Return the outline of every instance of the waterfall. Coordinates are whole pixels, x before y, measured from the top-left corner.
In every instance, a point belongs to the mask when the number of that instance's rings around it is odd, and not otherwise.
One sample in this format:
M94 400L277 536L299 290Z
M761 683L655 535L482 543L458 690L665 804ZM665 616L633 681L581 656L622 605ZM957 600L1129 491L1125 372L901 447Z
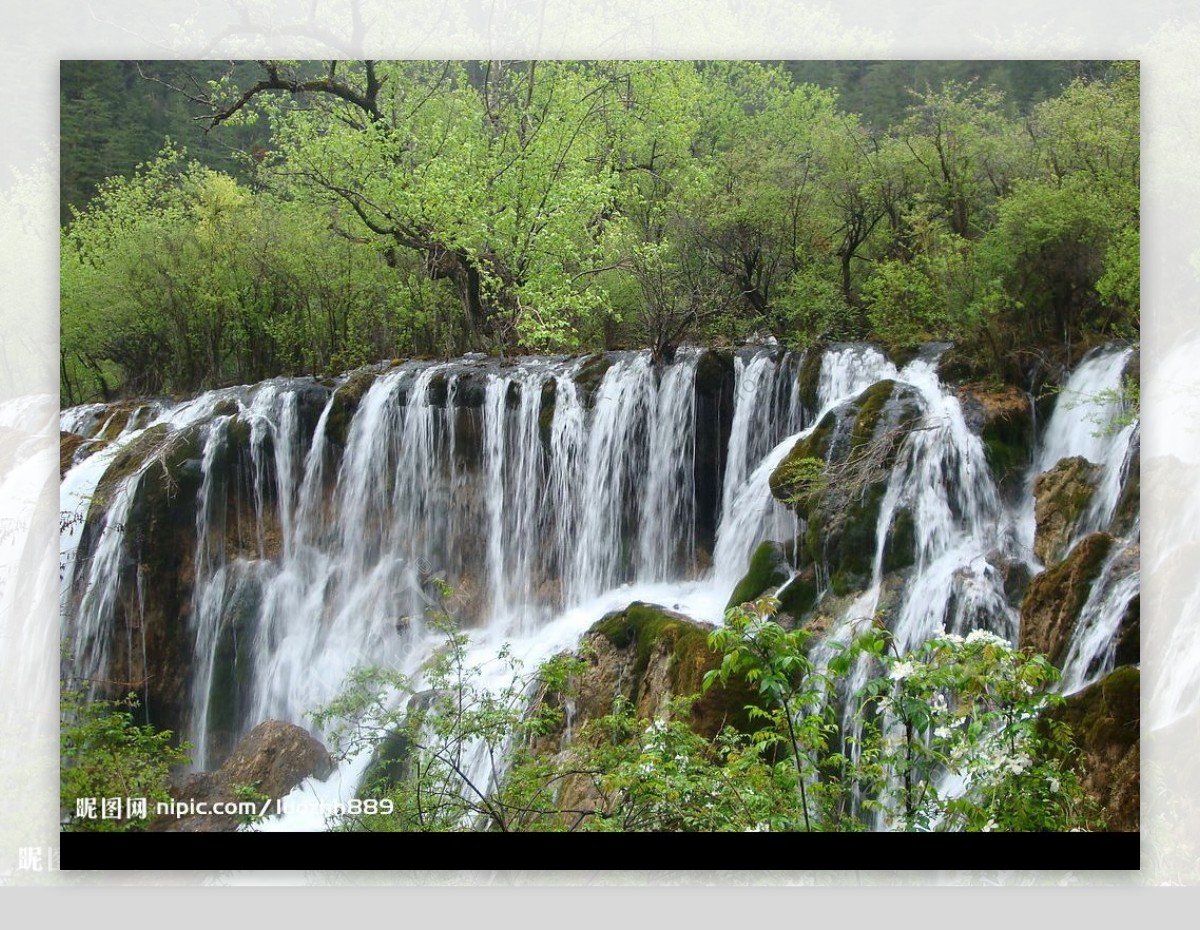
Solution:
M214 767L252 725L272 717L308 726L307 713L333 699L354 667L382 665L420 679L424 664L443 639L430 620L445 613L471 635L470 656L482 663L506 645L529 666L574 645L597 618L641 598L715 623L761 541L797 542L806 527L769 490L770 477L792 449L831 416L843 432L864 392L885 379L896 382L890 402L909 404L917 419L898 447L878 501L866 581L839 599L828 638L815 649L819 664L881 609L901 648L911 648L934 634L985 629L1015 642L1019 616L1005 591L1004 565L1024 561L1033 536L1031 503L1003 500L957 398L937 377L935 360L922 355L900 369L872 346L840 345L823 350L817 370L800 354L765 348L738 350L719 385L697 377L704 352L684 347L668 364L643 351L582 358L464 359L376 366L330 383L291 378L211 392L184 404L148 404L130 411L123 425L101 404L62 412L62 428L86 438L62 484L63 509L81 513L63 528L63 632L71 641L72 674L103 679L120 650L135 652L136 617L157 596L156 581L130 574L141 563L135 535L125 531L167 452L185 439L195 445L190 579L181 580L192 660L184 672L185 736L195 744L196 767ZM1089 356L1070 377L1040 438L1026 484L1065 455L1085 455L1102 466L1102 482L1078 534L1110 526L1137 448L1136 423L1096 435L1094 418L1116 425L1116 407L1074 404L1069 398L1110 398L1129 353L1108 351ZM1063 688L1078 688L1111 667L1120 622L1137 594L1136 527L1114 545L1086 604L1069 650ZM913 565L901 572L884 571L889 537L901 513L912 521ZM345 768L338 792L352 791L362 765ZM820 594L829 594L830 580L818 565ZM713 489L711 506L698 498L700 486ZM698 536L704 507L714 521Z
M1102 480L1071 541L1072 545L1089 533L1107 526L1112 517L1120 494L1127 457L1138 428L1136 423L1121 423L1125 413L1122 403L1122 377L1131 353L1130 349L1096 351L1088 355L1071 374L1057 396L1053 411L1039 439L1027 485L1028 491L1021 521L1022 543L1031 551L1034 537L1034 517L1032 483L1036 476L1051 469L1063 458L1077 456L1102 467Z

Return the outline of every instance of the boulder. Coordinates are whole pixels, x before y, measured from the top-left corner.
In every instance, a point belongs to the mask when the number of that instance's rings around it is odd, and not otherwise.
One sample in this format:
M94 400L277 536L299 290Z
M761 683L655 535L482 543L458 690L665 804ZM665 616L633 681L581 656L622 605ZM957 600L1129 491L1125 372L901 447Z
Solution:
M300 727L278 720L269 720L260 724L243 738L219 770L185 775L177 778L171 788L172 797L178 802L205 802L208 806L239 801L239 789L250 789L258 795L273 799L282 798L306 778L326 779L334 768L334 762L322 744ZM242 821L236 814L208 814L190 813L182 817L165 815L151 822L150 830L158 832L234 832Z
M70 469L75 463L75 454L87 440L84 436L60 430L60 478L65 476ZM93 445L90 451L97 451L103 444L98 446Z
M827 413L809 434L797 442L770 477L771 493L795 511L805 523L804 547L797 560L801 564L813 562L826 568L830 588L837 596L864 589L870 583L881 506L904 426L916 420L920 412L917 394L906 385L886 379L868 388L855 400ZM889 529L894 538L888 552L889 569L899 569L913 563L915 542L911 518L899 513Z
M1102 533L1094 533L1081 540L1064 561L1034 578L1030 584L1021 605L1020 646L1045 654L1060 668L1075 624L1113 543L1112 537Z
M746 575L736 585L726 606L726 610L756 599L786 583L793 573L783 546L776 542L764 541L753 551Z
M1062 558L1074 536L1079 523L1095 493L1101 476L1101 467L1077 456L1062 459L1053 468L1037 477L1034 482L1036 528L1034 546L1035 555L1047 566Z

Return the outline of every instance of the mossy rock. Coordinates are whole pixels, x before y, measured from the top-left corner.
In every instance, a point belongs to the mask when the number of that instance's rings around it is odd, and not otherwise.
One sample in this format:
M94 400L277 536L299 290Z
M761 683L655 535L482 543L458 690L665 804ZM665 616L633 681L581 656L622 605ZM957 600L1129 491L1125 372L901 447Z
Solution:
M817 413L820 379L824 355L824 347L816 344L806 350L798 372L799 398L803 409Z
M1065 703L1049 710L1047 717L1065 722L1071 729L1080 752L1085 792L1097 804L1108 831L1138 831L1140 816L1140 671L1131 665L1116 669L1106 677L1067 697Z
M60 430L60 478L66 475L73 465L76 452L88 441L84 436ZM88 448L88 454L94 453L108 443L92 443Z
M131 417L138 408L139 404L129 403L119 403L109 407L106 416L107 418L102 430L96 438L110 441L118 437L128 424Z
M598 354L587 358L576 372L574 380L581 402L586 406L591 406L595 395L604 377L615 361L610 355Z
M827 461L837 424L837 417L835 411L829 411L808 435L798 440L769 478L769 485L772 495L783 503L791 504L800 502L796 508L799 516L806 517L809 494L808 468L800 464L809 459Z
M789 616L799 624L816 606L820 592L815 565L810 564L797 573L776 592L776 596L780 603L780 613Z
M831 572L830 585L835 594L843 595L866 587L872 575L880 508L886 489L882 482L871 486L859 497L851 500L848 506L842 511L840 532L833 534L825 555Z
M1128 455L1128 466L1119 498L1115 507L1110 526L1110 530L1114 535L1127 536L1134 530L1140 516L1140 475L1141 463L1139 434L1134 435Z
M243 577L228 602L229 607L220 629L213 659L212 682L209 695L208 726L210 756L218 765L232 749L239 736L238 727L249 707L254 664L253 646L261 604L262 591L256 577Z
M851 433L850 452L855 452L865 445L876 436L882 416L896 386L896 381L886 379L876 383L864 391L855 402L857 411Z
M1033 579L1021 604L1020 646L1045 654L1060 668L1075 624L1113 544L1112 536L1102 533L1094 533L1084 538L1063 561Z
M1050 470L1039 475L1034 482L1036 532L1033 552L1047 565L1057 561L1065 551L1081 519L1095 495L1101 475L1101 468L1080 456L1063 458Z
M720 657L708 645L709 628L657 605L636 601L623 610L608 614L595 624L589 632L602 636L617 649L632 651L632 665L626 686L630 698L644 716L657 713L663 697L701 694L706 673L720 666ZM741 679L732 679L727 685L716 683L691 706L689 725L704 737L714 736L726 724L747 732L752 728L746 706L757 701L757 692Z
M139 470L153 455L170 434L170 428L165 424L157 424L144 432L118 452L99 481L93 494L89 511L88 523L93 523L98 520L113 502L113 495L123 482Z
M402 783L409 777L411 756L411 740L405 731L390 733L375 750L361 780L358 792L359 797L379 797L393 787Z
M894 513L888 528L884 546L882 567L884 572L891 572L903 570L915 564L917 557L917 543L915 522L910 508L899 508Z
M340 448L345 448L353 418L363 398L380 375L379 369L358 369L337 389L325 426L326 440Z
M747 572L735 587L726 606L727 610L747 602L754 601L770 589L777 588L787 582L793 573L783 548L778 542L764 541L757 546L751 556Z
M1009 493L1015 493L1023 487L1026 473L1031 460L1034 440L1033 407L1027 393L1014 385L1007 385L997 381L985 382L977 381L961 385L956 391L964 417L969 428L979 435L984 448L985 456L997 484Z
M539 429L544 443L548 443L552 432L557 396L557 378L550 378L542 384L539 414Z
M733 356L729 353L706 349L697 360L695 378L695 390L699 394L718 398L728 381L731 385L734 377L734 367Z
M1115 650L1114 659L1116 666L1129 665L1135 665L1140 663L1140 594L1133 597L1127 607L1119 628L1119 637Z
M436 372L430 380L427 395L429 406L444 408L447 404L449 392L449 375L445 372Z

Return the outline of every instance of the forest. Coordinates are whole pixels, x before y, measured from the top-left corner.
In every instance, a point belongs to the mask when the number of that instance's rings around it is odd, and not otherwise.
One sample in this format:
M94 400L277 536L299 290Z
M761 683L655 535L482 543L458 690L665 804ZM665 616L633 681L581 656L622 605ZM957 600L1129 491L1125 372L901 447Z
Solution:
M716 346L771 335L790 347L861 338L900 350L931 339L957 342L967 370L1012 381L1039 356L1064 360L1098 339L1135 337L1138 329L1139 91L1134 63L1035 63L1028 69L991 67L988 83L947 62L910 68L913 84L896 100L905 74L847 63L659 62L503 62L196 63L64 65L61 390L64 405L148 393L183 393L282 374L333 373L383 358L488 353L571 353L646 346L662 357L687 340ZM133 113L121 113L119 98L144 86L154 89ZM869 118L846 103L876 103Z
M1140 798L1139 72L1137 62L273 61L63 63L62 75L60 434L63 830L1030 832L1138 832ZM152 805L201 799L248 806L245 817L102 818L87 801L135 790ZM1121 864L1136 863L1136 838L1111 850Z

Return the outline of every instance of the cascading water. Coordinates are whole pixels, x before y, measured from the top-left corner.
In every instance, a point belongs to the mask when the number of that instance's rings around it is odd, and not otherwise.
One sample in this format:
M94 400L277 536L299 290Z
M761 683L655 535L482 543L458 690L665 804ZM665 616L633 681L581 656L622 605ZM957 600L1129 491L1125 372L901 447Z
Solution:
M1065 382L1036 450L1027 486L1031 488L1020 516L1022 544L1032 548L1034 525L1032 485L1036 476L1054 467L1061 459L1077 455L1100 467L1096 490L1071 535L1069 548L1089 534L1102 531L1114 536L1112 547L1087 597L1067 648L1060 688L1066 693L1076 692L1112 669L1117 635L1125 614L1140 591L1139 557L1140 520L1134 520L1130 528L1114 526L1114 516L1138 452L1140 423L1129 416L1124 400L1123 381L1132 349L1098 350L1084 359Z
M427 607L441 604L436 582L443 579L455 593L446 608L473 630L471 655L482 662L506 643L530 665L567 648L602 614L643 598L716 623L756 544L797 539L802 528L794 513L771 497L769 478L797 441L881 380L897 380L921 418L900 446L878 510L868 584L847 600L830 641L851 636L854 622L880 608L885 549L897 512L911 515L915 563L889 601L892 629L905 647L943 630L987 629L1015 640L1017 613L1006 597L999 562L1019 559L1029 511L1003 503L957 400L938 382L933 362L921 357L900 371L875 348L849 345L824 351L810 410L801 399L802 356L762 349L737 353L726 388L700 385L700 351L682 348L670 364L655 364L647 353L616 353L603 359L526 359L507 364L476 358L440 363L414 362L358 374L331 389L298 379L214 392L173 408L149 408L68 472L63 483L64 509L86 506L103 486L107 507L87 530L63 532L64 559L86 548L86 569L64 572L64 631L74 642L74 674L102 678L114 658L109 647L131 583L127 565L138 558L125 531L143 476L157 476L156 452L188 430L198 431L195 536L187 614L193 649L185 727L199 767L217 765L237 737L265 718L306 723L305 713L330 701L354 666L385 665L415 676L441 639L424 624ZM1111 648L1113 605L1137 590L1116 554L1067 663L1101 673ZM1106 526L1120 494L1129 435L1096 447L1110 488L1097 496L1093 524ZM1036 456L1039 463L1079 451L1084 434L1054 412ZM108 411L96 405L63 412L63 429L83 435L103 434ZM1106 381L1085 361L1067 389L1100 394ZM141 459L120 476L104 475L138 441L149 444ZM316 791L352 792L362 763ZM700 486L716 484L715 512L705 518ZM1109 355L1102 357L1107 378L1121 367ZM727 409L717 423L699 412ZM720 445L725 470L707 451ZM717 531L698 531L706 518Z

